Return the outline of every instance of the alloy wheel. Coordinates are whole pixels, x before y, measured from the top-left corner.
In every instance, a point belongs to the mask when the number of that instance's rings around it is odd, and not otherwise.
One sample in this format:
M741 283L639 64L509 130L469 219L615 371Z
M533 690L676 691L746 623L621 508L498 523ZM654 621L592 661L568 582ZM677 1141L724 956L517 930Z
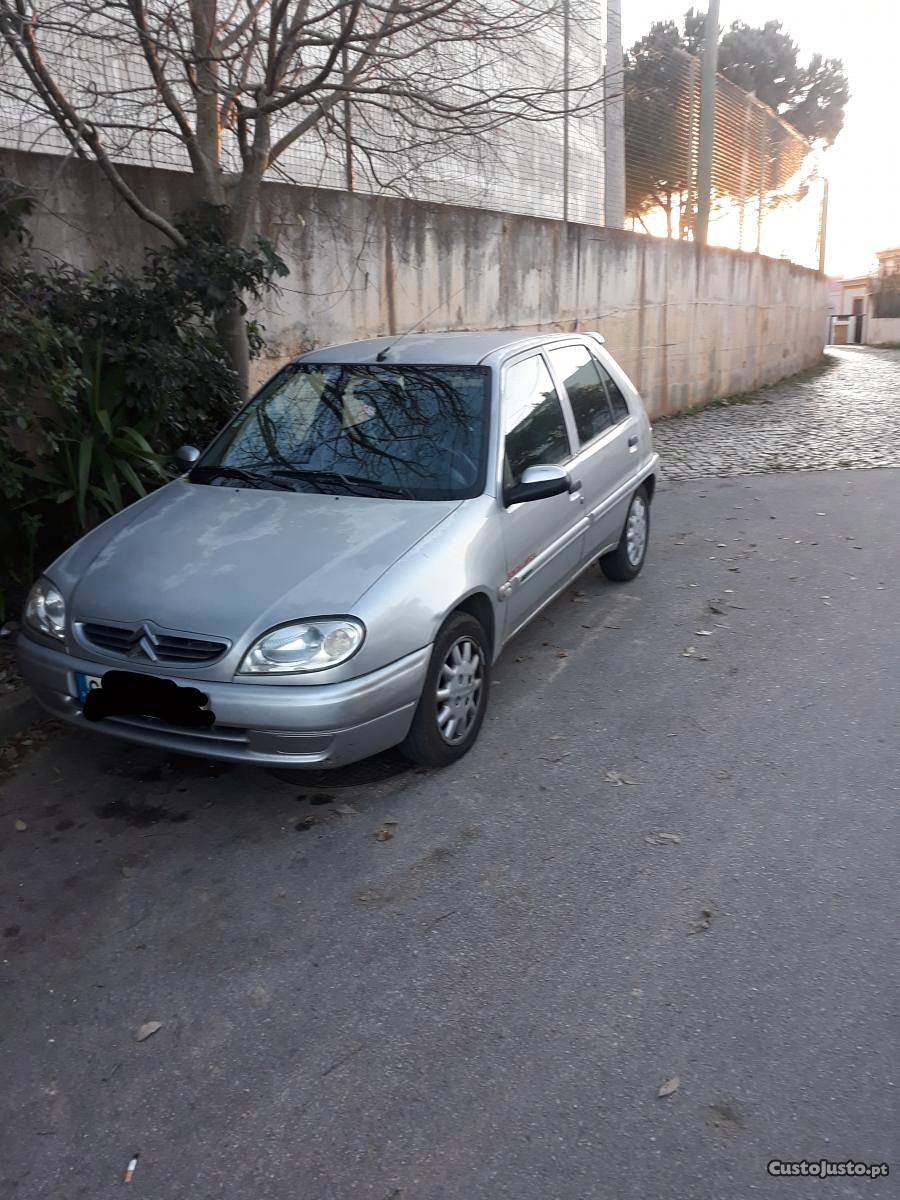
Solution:
M633 500L629 513L626 526L626 552L628 560L632 567L636 567L641 564L645 551L647 539L647 511L646 504L642 496L636 495Z
M465 739L477 717L482 696L483 674L482 650L470 636L458 638L449 648L438 675L436 694L437 721L438 729L444 741L452 745L458 744Z

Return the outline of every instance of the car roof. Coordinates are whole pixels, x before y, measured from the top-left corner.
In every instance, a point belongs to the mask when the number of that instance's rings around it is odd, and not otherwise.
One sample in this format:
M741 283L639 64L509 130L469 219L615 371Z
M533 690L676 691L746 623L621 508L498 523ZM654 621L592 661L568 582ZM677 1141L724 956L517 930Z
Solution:
M384 363L403 364L478 364L501 351L525 349L532 345L537 347L555 339L573 335L556 332L530 333L514 330L472 331L400 334L328 346L298 356L295 362L342 363L375 362L378 354L387 350Z

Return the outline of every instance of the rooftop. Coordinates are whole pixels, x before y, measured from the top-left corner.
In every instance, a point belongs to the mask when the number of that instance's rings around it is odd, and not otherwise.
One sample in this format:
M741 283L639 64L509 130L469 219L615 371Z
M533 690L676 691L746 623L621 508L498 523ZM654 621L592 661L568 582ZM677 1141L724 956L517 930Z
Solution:
M527 333L519 330L474 331L400 334L323 347L299 356L297 362L374 362L381 351L388 350L384 361L388 363L425 364L441 363L474 365L479 363L497 351L511 347L539 346L556 336L566 336L548 331L541 333Z

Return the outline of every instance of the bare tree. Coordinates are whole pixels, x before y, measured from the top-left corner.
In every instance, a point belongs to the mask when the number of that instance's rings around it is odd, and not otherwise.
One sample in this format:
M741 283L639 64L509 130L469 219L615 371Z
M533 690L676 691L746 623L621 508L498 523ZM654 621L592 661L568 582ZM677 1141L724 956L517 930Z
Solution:
M372 180L407 178L412 164L450 154L474 154L490 145L492 133L505 125L587 115L601 104L600 61L590 70L563 77L562 22L596 21L596 4L571 14L564 0L0 0L0 30L5 57L0 62L0 95L21 109L22 119L51 117L75 154L95 160L113 188L138 216L181 246L185 239L169 218L137 194L121 171L122 160L152 161L161 154L171 163L173 146L195 178L198 199L227 209L232 243L246 247L252 237L260 186L293 151L311 142L348 147L348 183L354 159ZM220 328L225 350L246 387L249 363L246 331L237 297Z

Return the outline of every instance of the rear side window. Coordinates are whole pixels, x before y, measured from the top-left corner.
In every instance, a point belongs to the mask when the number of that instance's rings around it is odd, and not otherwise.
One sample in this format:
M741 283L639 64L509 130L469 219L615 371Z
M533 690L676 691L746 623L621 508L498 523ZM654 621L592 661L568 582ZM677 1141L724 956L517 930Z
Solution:
M605 383L615 424L625 419L630 415L628 405L624 395L618 385L604 368L598 364L601 373Z
M560 347L549 350L549 356L557 372L562 379L572 407L579 438L582 444L589 442L615 423L608 402L599 366L584 346L573 345Z
M505 448L511 483L518 483L526 467L542 464L561 464L569 458L571 452L561 404L550 374L542 357L535 355L513 365L505 371L504 404L506 431Z

